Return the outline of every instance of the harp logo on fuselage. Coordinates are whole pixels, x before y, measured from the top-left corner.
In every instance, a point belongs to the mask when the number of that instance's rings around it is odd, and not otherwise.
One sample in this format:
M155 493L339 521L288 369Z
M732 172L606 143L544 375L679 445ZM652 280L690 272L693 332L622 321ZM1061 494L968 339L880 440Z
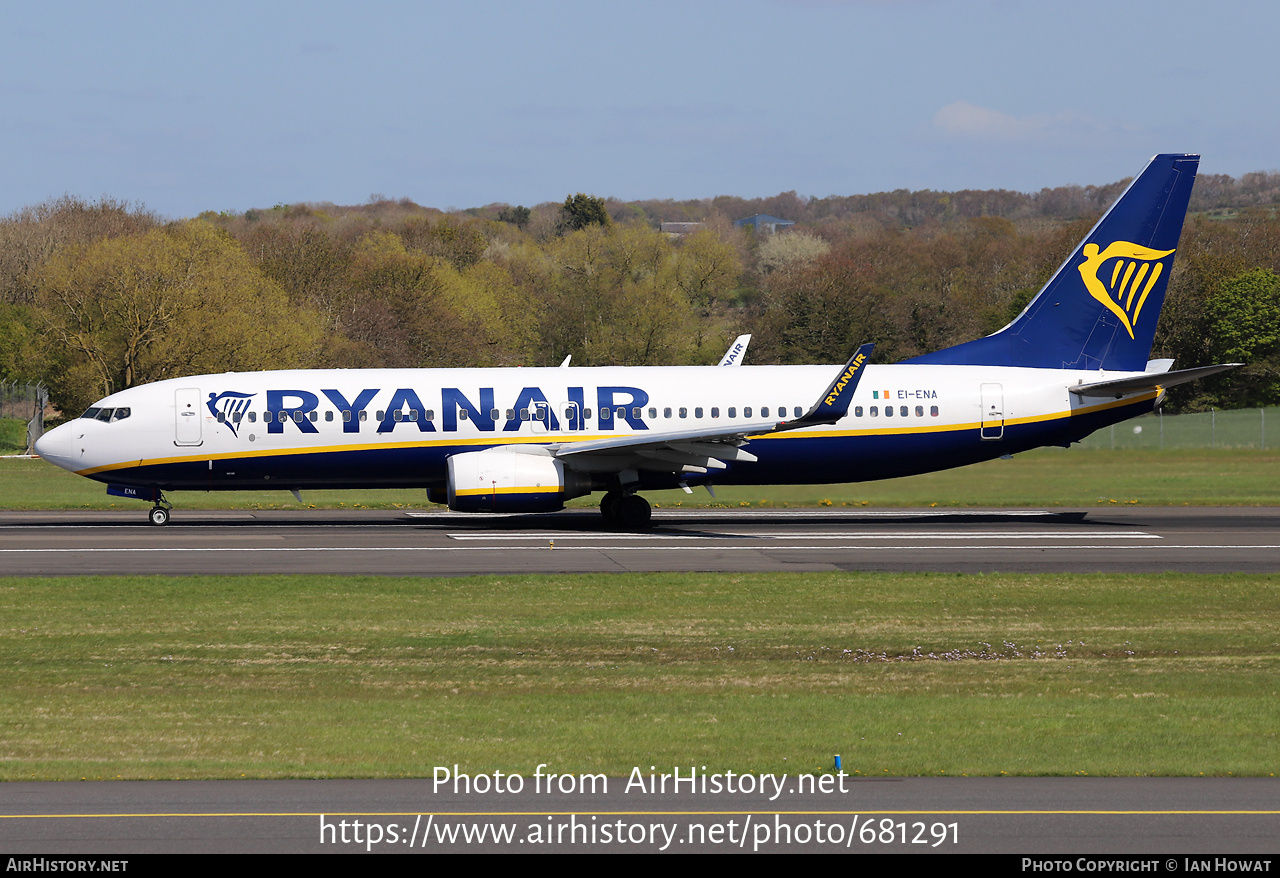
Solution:
M1110 244L1102 251L1096 243L1087 243L1083 249L1085 260L1078 267L1085 285L1091 295L1118 317L1131 338L1147 298L1166 269L1165 258L1173 254L1175 249L1161 251L1124 241L1117 241Z
M231 430L233 435L238 435L238 426L244 412L249 408L251 398L256 394L227 391L220 394L208 393L209 398L206 405L211 414Z

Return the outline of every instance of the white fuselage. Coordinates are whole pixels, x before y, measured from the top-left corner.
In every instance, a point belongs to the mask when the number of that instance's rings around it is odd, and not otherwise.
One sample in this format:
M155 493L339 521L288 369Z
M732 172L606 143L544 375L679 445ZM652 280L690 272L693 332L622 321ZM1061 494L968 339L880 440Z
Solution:
M100 481L137 487L210 490L257 488L443 486L449 455L501 447L530 450L630 434L728 430L737 425L800 417L830 382L836 366L744 366L363 370L307 370L207 375L168 380L115 393L94 405L99 417L80 417L43 436L38 451L59 466ZM750 437L748 450L759 460L734 462L703 477L646 468L623 452L573 459L574 470L603 473L635 469L641 487L671 487L680 482L712 481L725 484L828 483L869 480L943 469L1043 445L1066 444L1106 425L1150 410L1158 392L1132 393L1117 399L1078 398L1068 386L1133 374L1007 367L906 365L867 365L845 417L835 424Z

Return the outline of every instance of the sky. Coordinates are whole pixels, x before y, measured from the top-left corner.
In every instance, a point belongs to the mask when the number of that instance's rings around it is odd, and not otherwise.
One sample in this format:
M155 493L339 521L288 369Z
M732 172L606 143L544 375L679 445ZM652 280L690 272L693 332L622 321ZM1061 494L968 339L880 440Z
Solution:
M900 189L1015 189L1108 183L1136 174L1156 152L1202 152L1202 174L1279 169L1280 4L1270 0L1133 2L1129 0L642 0L497 0L390 2L80 2L48 0L7 8L0 46L0 215L65 194L131 202L172 218L301 202L364 203L376 194L444 209L560 201L576 191L621 199L841 195Z

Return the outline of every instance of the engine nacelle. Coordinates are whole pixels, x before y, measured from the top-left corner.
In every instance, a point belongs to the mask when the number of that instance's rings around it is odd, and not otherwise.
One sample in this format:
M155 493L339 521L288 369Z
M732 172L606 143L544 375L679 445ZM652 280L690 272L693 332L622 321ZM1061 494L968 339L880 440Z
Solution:
M542 512L562 509L565 500L591 493L590 479L566 468L562 461L546 455L522 453L505 450L488 450L454 455L448 459L448 507L455 511L478 512Z

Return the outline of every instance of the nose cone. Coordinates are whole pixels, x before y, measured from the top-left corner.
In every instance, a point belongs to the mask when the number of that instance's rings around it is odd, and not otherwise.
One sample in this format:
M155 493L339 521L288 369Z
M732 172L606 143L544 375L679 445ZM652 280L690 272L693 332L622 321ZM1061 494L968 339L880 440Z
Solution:
M72 447L76 425L73 421L44 433L36 442L34 448L37 455L46 460L58 466L69 470L74 468L73 449Z

